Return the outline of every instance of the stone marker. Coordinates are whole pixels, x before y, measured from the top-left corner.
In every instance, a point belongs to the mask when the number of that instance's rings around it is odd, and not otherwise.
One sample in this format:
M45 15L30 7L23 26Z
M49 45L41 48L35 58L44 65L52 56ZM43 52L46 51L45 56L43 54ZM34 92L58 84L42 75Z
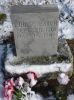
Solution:
M35 6L27 5L29 6L20 5L18 6L16 5L11 7L11 18L13 26L14 32L15 42L16 46L17 56L21 56L27 58L25 57L41 56L47 56L52 55L57 53L58 39L58 27L59 13L58 9L55 5L43 6Z

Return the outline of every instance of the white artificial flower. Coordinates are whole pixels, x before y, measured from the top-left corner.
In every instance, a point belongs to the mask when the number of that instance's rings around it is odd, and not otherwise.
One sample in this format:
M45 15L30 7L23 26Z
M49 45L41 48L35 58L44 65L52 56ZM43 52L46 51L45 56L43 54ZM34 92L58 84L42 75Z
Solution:
M67 96L67 100L74 100L74 94L71 94Z
M37 80L33 79L34 80L31 80L30 85L32 88L35 84L36 86Z
M29 73L28 72L27 77L30 81L30 85L32 88L35 84L36 86L37 80L35 79L35 75L33 73Z
M21 77L19 77L19 84L21 87L24 83L24 79Z
M24 80L22 77L21 77L17 78L17 80L15 82L15 86L18 88L16 89L20 89L23 88Z
M70 80L68 76L64 73L63 73L59 74L59 76L57 78L58 82L63 85L67 85Z

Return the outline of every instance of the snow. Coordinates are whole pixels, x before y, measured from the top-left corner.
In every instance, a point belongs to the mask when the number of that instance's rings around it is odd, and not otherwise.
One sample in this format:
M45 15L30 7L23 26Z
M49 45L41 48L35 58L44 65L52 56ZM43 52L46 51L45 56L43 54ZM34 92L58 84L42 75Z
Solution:
M19 74L23 73L27 73L27 72L31 71L36 73L40 76L46 73L53 72L59 71L57 72L61 71L62 72L67 72L71 70L72 70L72 66L70 62L69 64L63 62L61 63L55 63L48 65L27 65L23 63L24 64L16 65L12 66L14 65L12 65L8 62L6 62L5 67L5 69L9 72L13 74L15 73Z
M6 59L7 61L12 62L14 59L15 58L13 54L11 52L7 54Z
M74 27L73 29L74 26L68 22L66 21L64 22L59 22L59 32L58 36L61 37L63 35L64 38L69 39L73 39L74 37Z
M13 29L10 17L9 9L8 8L3 6L2 4L0 7L0 13L5 13L7 18L6 19L3 24L0 24L0 37L2 36L6 36L5 37L12 35L9 33L13 31Z
M67 85L70 80L68 76L69 75L64 74L66 73L62 73L58 75L60 76L57 77L58 82L62 85Z
M4 24L0 26L0 36L9 36L11 31L13 31L12 24L9 22L4 22Z
M32 100L44 100L42 96L37 94L33 97L32 96Z
M74 21L72 19L74 15L74 1L72 0L64 0L60 1L62 0L57 0L57 4L60 12L60 20L59 24L60 22L59 29L59 35L58 36L64 35L63 36L63 38L69 39L73 39L74 37L74 31L73 26L74 28L74 22L73 24Z
M67 100L74 100L74 94L71 94L67 96Z

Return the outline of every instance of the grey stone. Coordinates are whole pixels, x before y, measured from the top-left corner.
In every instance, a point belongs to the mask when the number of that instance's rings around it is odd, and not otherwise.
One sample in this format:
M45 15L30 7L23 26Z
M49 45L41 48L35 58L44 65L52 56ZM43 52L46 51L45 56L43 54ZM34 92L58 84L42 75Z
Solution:
M15 41L17 54L19 56L25 57L40 56L47 56L52 55L57 53L58 39L58 27L59 13L58 9L55 5L43 6L33 6L29 5L27 6L21 5L17 6L12 6L11 9L11 18L13 26L14 32Z

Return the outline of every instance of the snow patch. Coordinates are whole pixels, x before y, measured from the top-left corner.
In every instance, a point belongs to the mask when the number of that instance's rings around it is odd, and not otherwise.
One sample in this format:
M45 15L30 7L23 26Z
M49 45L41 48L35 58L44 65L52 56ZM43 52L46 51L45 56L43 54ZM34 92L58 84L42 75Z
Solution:
M61 71L62 72L66 72L70 71L72 67L71 63L68 64L63 62L64 63L56 63L48 65L27 65L23 63L23 64L18 65L14 65L14 66L10 64L7 62L6 61L5 70L6 68L7 72L10 72L12 74L17 73L18 74L25 73L30 72L28 71L34 72L40 75L41 76L46 73L53 72L57 72Z
M67 100L74 100L74 94L71 94L67 96Z

